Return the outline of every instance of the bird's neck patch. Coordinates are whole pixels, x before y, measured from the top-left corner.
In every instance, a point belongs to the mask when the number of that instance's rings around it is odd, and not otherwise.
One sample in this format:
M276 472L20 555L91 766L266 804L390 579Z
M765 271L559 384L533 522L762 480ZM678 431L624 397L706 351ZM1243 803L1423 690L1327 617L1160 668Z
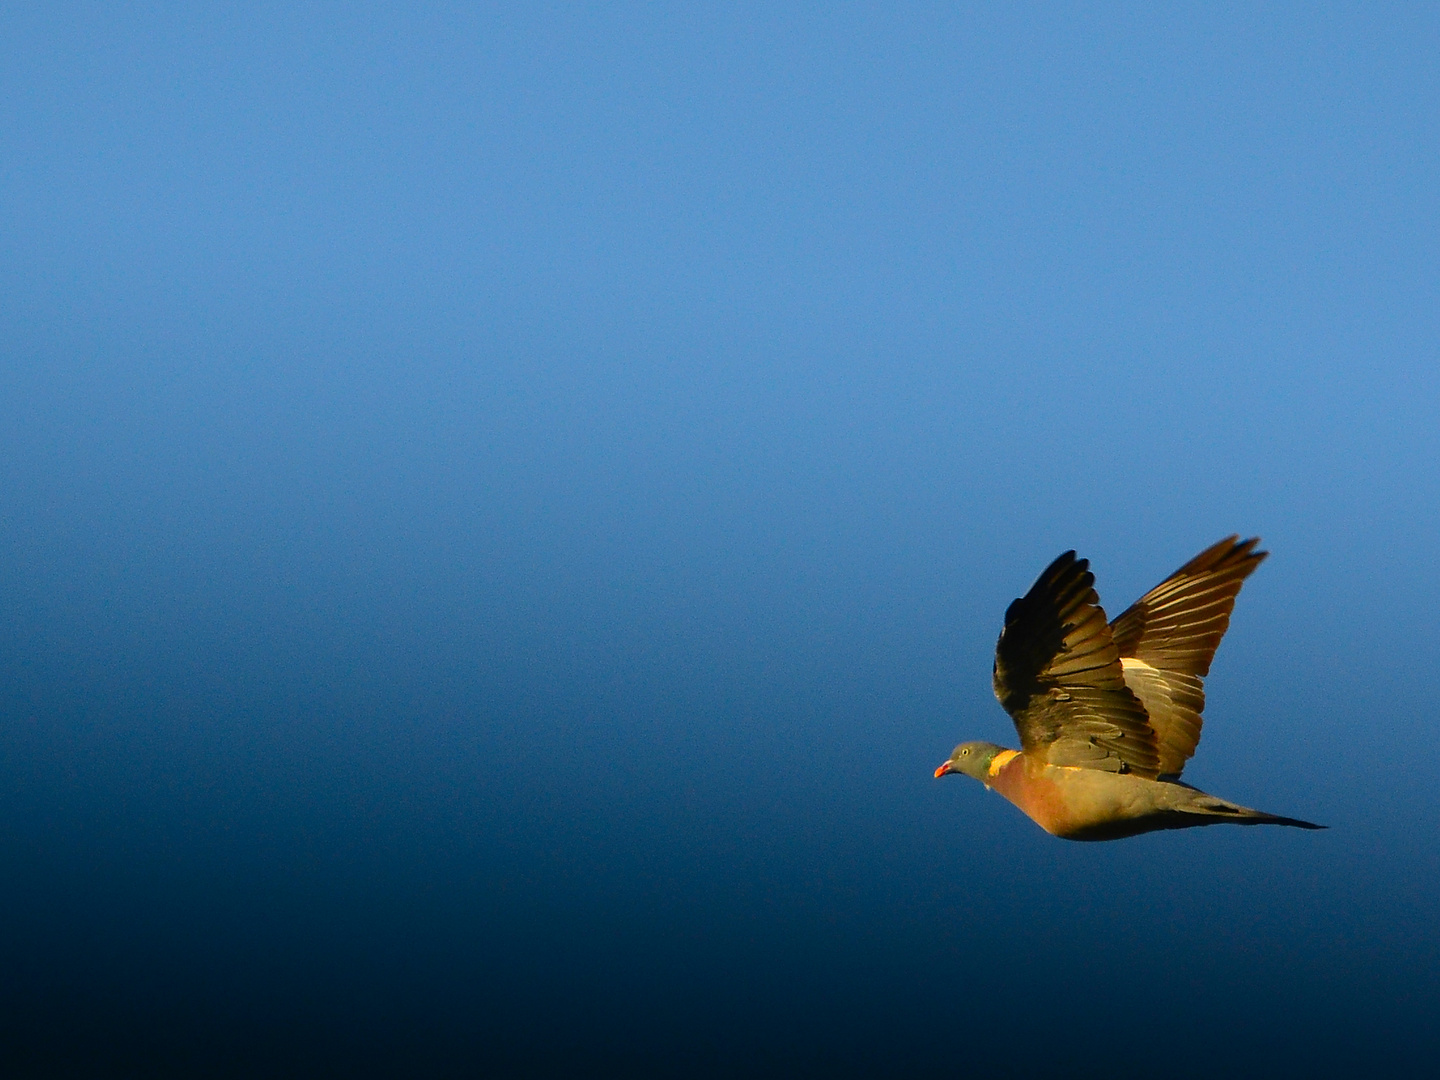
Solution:
M1019 751L1011 750L1003 750L995 755L988 768L988 776L992 777L996 777L1004 767L1013 759L1019 755Z

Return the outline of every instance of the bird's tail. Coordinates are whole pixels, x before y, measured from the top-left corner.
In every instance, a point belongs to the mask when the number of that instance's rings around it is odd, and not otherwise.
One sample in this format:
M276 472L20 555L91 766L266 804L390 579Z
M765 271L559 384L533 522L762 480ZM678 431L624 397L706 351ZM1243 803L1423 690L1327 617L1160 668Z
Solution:
M1329 827L1298 819L1272 814L1246 807L1197 791L1195 796L1176 808L1184 812L1217 819L1216 823L1223 821L1244 825L1259 825L1266 824L1287 826L1315 830L1324 829Z

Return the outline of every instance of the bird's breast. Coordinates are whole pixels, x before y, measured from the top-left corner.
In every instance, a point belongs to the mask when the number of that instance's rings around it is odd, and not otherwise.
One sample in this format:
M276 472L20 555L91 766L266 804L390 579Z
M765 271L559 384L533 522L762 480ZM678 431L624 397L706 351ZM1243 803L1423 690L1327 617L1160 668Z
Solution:
M989 784L1047 832L1060 837L1081 837L1098 829L1104 829L1144 813L1148 808L1144 789L1151 783L1132 776L1074 767L1052 765L1020 752L1001 764Z

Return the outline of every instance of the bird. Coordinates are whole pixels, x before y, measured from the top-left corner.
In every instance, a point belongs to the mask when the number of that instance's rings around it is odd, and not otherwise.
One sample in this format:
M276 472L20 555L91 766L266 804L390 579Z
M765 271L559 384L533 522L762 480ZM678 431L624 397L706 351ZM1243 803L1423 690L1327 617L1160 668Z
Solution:
M1027 593L1009 606L997 645L993 673L993 691L1015 724L1022 745L1018 751L985 741L962 742L933 775L963 774L1000 793L1052 836L1079 841L1114 840L1154 831L1222 824L1287 826L1317 830L1326 826L1255 810L1211 795L1179 780L1199 742L1205 698L1203 684L1243 583L1269 553L1257 550L1259 537L1241 541L1237 533L1208 547L1108 623L1087 561L1067 550L1044 570Z

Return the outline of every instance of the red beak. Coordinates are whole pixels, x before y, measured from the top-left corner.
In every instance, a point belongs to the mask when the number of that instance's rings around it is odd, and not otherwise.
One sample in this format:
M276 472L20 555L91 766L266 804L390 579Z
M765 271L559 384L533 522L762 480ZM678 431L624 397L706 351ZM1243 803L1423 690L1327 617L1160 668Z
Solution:
M945 775L951 771L951 763L948 761L941 765L936 769L934 774L935 778L939 778Z

